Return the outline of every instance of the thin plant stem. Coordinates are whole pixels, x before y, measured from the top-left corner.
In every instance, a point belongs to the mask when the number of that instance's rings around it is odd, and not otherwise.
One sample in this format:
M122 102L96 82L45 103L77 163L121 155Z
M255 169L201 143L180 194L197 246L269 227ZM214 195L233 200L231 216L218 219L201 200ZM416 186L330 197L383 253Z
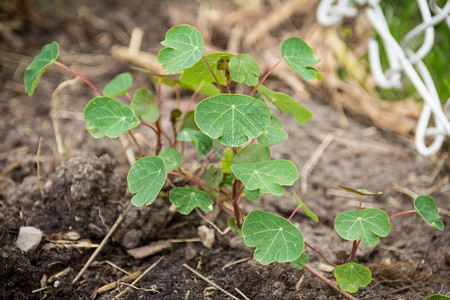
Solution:
M222 92L223 94L223 91L221 85L218 80L208 63L205 57L203 55L202 58L210 72L215 80L217 86L221 94Z
M251 92L249 95L250 96L251 96L255 93L258 88L267 78L274 70L282 61L283 60L279 60L264 76L258 83L255 87Z
M362 203L363 197L364 196L360 195L359 208L360 211L362 208Z
M188 180L196 183L213 191L223 196L228 199L230 199L230 197L226 194L198 180L181 173L170 171L169 171L165 173L170 174L182 177Z
M289 218L288 217L288 221L292 221L291 220L296 213L301 207L299 204L291 214Z
M69 71L81 79L87 84L101 96L104 96L103 92L98 89L97 87L84 77L80 74L71 68L57 61L55 61L55 64Z
M157 156L161 150L162 146L161 137L161 129L160 122L161 118L159 118L155 123L157 131L156 137L157 137L155 153L156 153ZM160 111L162 111L161 108L162 98L162 80L163 79L159 78L158 85L157 98L158 104ZM171 139L169 138L170 143L171 143Z
M348 299L353 300L358 300L358 299L346 292L341 289L331 280L326 277L321 273L309 265L307 264L303 267L310 272L315 276L324 282L328 285L333 289Z
M142 156L145 156L146 155L143 149L139 143L138 142L134 135L131 131L130 129L128 132L133 141L136 145L138 149Z
M309 244L305 242L305 245L317 254L323 259L325 263L331 266L336 267L337 265L333 263L328 261L323 255L322 253L313 247Z
M350 261L353 262L356 256L356 253L358 248L361 241L361 239L356 239L358 240L353 241L351 257L350 256Z
M415 210L407 210L409 211L405 211L397 213L389 217L389 219L391 219L401 215L412 213L414 213L417 211Z
M238 190L239 181L237 179L233 179L232 198L234 213L236 224L239 227L237 228L241 228L242 227L241 222L241 217L239 205L238 200L241 197L239 197L237 192Z

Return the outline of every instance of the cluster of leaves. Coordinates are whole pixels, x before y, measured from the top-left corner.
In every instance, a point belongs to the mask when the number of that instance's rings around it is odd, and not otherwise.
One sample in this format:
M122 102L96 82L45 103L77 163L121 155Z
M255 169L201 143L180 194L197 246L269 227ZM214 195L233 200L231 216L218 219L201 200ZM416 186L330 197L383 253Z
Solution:
M84 114L87 129L94 138L108 137L116 138L140 125L150 127L155 131L159 145L154 156L142 156L129 170L127 179L130 192L134 194L131 201L135 206L151 205L164 187L168 176L183 176L193 183L171 188L168 198L181 214L189 214L197 208L205 212L211 211L216 204L230 215L228 222L231 229L244 237L245 244L255 248L254 258L263 264L275 262L291 262L293 267L301 269L308 263L303 233L288 220L273 214L259 210L251 211L246 217L242 216L240 204L242 196L252 201L258 201L260 194L284 195L284 186L291 186L300 177L296 165L288 160L272 160L269 147L286 140L288 135L283 129L281 121L273 115L274 108L290 115L302 126L313 116L308 110L286 94L273 91L261 84L267 76L260 77L260 69L255 58L247 54L216 53L204 55L205 49L202 37L196 28L189 25L178 25L168 31L158 58L163 68L173 75L167 76L153 74L159 90L162 84L188 89L204 94L208 97L197 104L194 110L183 113L179 110L172 111L170 117L174 130L174 139L166 149L161 149L161 105L160 92L157 99L149 89L137 89L132 97L128 94L133 82L131 73L123 73L112 79L96 97L87 103ZM366 246L375 246L381 237L388 235L391 229L390 218L387 213L379 209L359 209L341 212L335 219L335 229L343 239L354 241L355 251L361 240ZM321 79L321 75L311 66L318 62L309 46L297 36L284 41L280 47L282 58L293 70L306 80ZM354 252L349 262L345 263L349 256L344 257L342 264L336 266L334 273L340 287L345 291L354 292L370 283L371 275L369 269L352 261ZM54 42L43 47L41 52L27 68L24 76L26 92L30 95L34 93L43 72L56 61L59 51L58 43ZM221 169L209 165L200 180L186 176L180 167L185 158L176 145L186 142L192 143L200 158L214 155L221 163ZM427 196L420 196L414 202L415 211L432 227L442 230L443 226L433 199ZM234 84L243 83L253 90L247 95L231 93ZM299 207L317 223L319 218L294 194ZM375 194L363 189L358 190L342 187L348 191L364 196ZM117 97L125 94L130 100L129 106L119 102Z

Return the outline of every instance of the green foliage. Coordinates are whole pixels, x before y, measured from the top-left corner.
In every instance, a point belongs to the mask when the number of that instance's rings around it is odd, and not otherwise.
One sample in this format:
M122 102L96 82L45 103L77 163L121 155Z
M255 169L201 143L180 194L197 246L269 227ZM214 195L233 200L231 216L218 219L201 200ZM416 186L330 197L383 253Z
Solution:
M158 104L152 93L147 89L137 89L132 100L131 105L137 116L146 122L152 123L157 121L160 116L160 112Z
M238 147L247 142L249 138L256 138L266 129L269 124L271 115L270 109L264 104L251 97L245 95L227 94L223 94L202 100L197 106L195 110L195 120L199 128L210 137L217 140L226 146Z
M268 264L274 262L286 262L293 261L300 257L304 249L304 240L302 232L285 219L270 213L258 210L252 210L247 216L243 225L242 230L245 244L250 247L256 247L254 254L254 258L263 264Z
M389 217L386 212L379 209L369 208L370 209L352 210L345 211L337 215L334 225L335 229L343 239L352 240L352 241L360 238L363 243L367 246L375 246L378 242L380 237L384 237L388 235L391 229Z
M301 200L295 192L293 192L294 194L295 199L298 205L303 210L306 215L307 216L313 220L313 221L317 223L319 220L318 216L309 209Z
M112 97L116 97L120 95L126 94L131 86L132 86L132 77L130 73L126 72L118 75L115 77L104 87L103 92L104 96Z
M163 159L165 164L165 167L167 172L172 171L178 167L183 161L183 157L181 153L176 149L172 148L168 148L163 150L158 154L158 157Z
M223 154L222 165L221 163L222 171L225 173L231 173L231 164L233 157L233 149L231 148L226 148Z
M195 147L197 150L200 157L204 156L213 148L214 144L213 140L207 136L207 135L200 131L189 128L184 128L177 136L177 140L179 141L192 142Z
M280 196L284 194L285 190L281 185L288 186L292 185L297 180L299 176L296 166L291 161L285 160L274 160L270 161L262 161L254 163L248 163L233 165L231 167L232 172L236 178L242 181L245 187L250 190L254 190L259 189L259 193L266 193Z
M258 137L258 141L262 144L269 146L272 146L281 142L288 139L288 134L282 129L282 125L280 120L272 115L271 120L271 121L269 125L263 133Z
M243 192L245 196L248 200L256 202L257 200L258 202L260 198L260 194L258 190L249 190L246 188L244 188Z
M43 46L40 52L34 59L31 64L27 66L24 75L25 90L28 94L28 96L32 96L35 92L40 78L44 72L49 66L55 62L59 54L59 46L57 42L52 42L44 46Z
M309 259L308 255L306 253L302 253L299 258L295 260L290 262L291 266L300 270L304 268L304 266L308 263Z
M184 24L173 27L167 31L164 41L161 42L162 45L167 47L160 50L158 56L158 60L161 64L163 68L168 70L172 74L178 73L182 70L191 67L201 59L205 50L203 39L199 31L193 26Z
M204 60L200 60L193 66L188 69L185 69L180 77L180 82L193 85L194 84L211 83L216 81L215 80ZM213 72L215 76L218 80L220 84L225 85L225 81L217 65L218 60L223 56L233 57L235 55L228 53L220 52L211 54L205 56L205 59Z
M171 203L177 207L179 212L184 215L190 214L195 207L197 207L206 212L210 211L212 210L213 202L210 197L207 193L201 190L193 188L188 188L176 187L171 190L169 196Z
M370 196L381 195L384 193L380 192L374 193L369 191L365 189L356 189L339 185L338 187L348 192L360 195L361 196Z
M213 84L209 82L204 82L197 84L189 84L181 82L180 80L163 78L154 78L154 81L157 82L161 79L161 83L165 85L173 87L177 87L181 89L185 89L193 91L197 91L199 93L204 94L209 97L211 97L220 94L220 92L218 88Z
M229 219L228 217L228 221L227 223L231 230L233 232L242 236L242 229L241 229L237 226L236 221L234 217L230 217Z
M246 163L254 163L262 161L269 161L270 159L270 152L269 148L265 145L259 144L251 144L242 149L236 155L231 161L231 165L234 165Z
M362 265L352 262L343 264L336 267L334 271L334 275L341 289L348 292L353 293L357 292L360 287L365 287L371 282L372 278L370 270L366 267Z
M258 77L260 71L259 66L256 60L253 56L246 54L240 54L232 57L229 63L230 73L231 76L234 81L242 83L245 83L250 86L255 86L259 81Z
M267 101L274 104L281 111L289 114L293 116L297 121L300 125L304 125L306 122L312 118L312 113L303 106L297 102L289 96L283 93L275 92L262 85L258 86L258 92L264 97L265 97Z
M200 130L195 122L194 117L194 111L189 111L184 115L181 126L181 129L190 128L195 130L200 131Z
M164 160L158 157L152 156L148 156L140 159L133 165L128 174L127 179L130 192L135 194L131 200L132 204L139 207L145 204L150 205L154 201L165 182L166 178L166 172Z
M414 201L414 207L417 213L422 217L424 221L432 227L439 230L444 230L444 224L439 216L438 209L435 202L433 198L429 196L418 196Z
M449 300L450 298L450 297L443 295L439 294L435 294L433 295L432 295L426 298L425 300Z
M101 96L103 97L97 97L91 100L87 105L84 112L84 119L86 123L86 127L94 138L100 138L106 136L112 138L116 138L121 134L139 125L140 123L133 110L127 106L109 97Z
M206 170L203 176L203 183L218 190L219 188L220 183L222 183L223 179L223 171L213 166L212 166ZM215 196L217 196L217 192L210 192Z
M297 37L291 37L282 42L280 47L281 53L283 58L290 67L307 81L310 81L316 79L322 79L322 75L310 66L317 64L320 60L314 59L314 54L311 48L301 39Z

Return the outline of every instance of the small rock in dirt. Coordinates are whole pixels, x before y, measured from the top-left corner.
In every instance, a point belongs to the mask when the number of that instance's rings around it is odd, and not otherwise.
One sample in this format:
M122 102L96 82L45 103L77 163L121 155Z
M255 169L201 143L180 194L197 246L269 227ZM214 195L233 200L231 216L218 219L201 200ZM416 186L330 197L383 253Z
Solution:
M185 255L187 260L191 260L192 259L197 255L197 251L195 247L194 247L192 243L187 243L186 247L185 248Z
M138 246L142 235L141 231L140 231L136 229L131 229L125 233L122 239L122 244L126 249L130 249L135 248Z
M18 238L15 244L19 249L25 252L32 251L36 249L40 242L42 238L43 232L38 229L34 227L30 226L22 226L19 231Z
M214 229L208 228L207 226L203 225L199 227L198 228L198 233L201 239L203 244L206 248L211 249L213 246L215 239Z

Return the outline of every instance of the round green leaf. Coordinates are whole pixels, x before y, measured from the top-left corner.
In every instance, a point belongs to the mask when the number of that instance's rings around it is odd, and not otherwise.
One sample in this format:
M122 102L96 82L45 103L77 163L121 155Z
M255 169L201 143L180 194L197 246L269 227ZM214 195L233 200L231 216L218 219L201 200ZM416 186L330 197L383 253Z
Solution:
M204 156L213 148L214 144L213 145L213 140L205 134L199 131L189 128L184 128L177 136L177 140L179 141L192 142L196 149L197 149L199 156Z
M310 66L317 64L320 60L314 59L314 54L311 48L301 39L297 37L293 37L287 39L283 41L280 47L282 57L293 70L301 76L307 81L310 81L316 78L320 80L323 76Z
M359 287L364 287L368 285L372 280L372 276L370 270L366 267L362 265L352 262L344 264L335 267L334 274L340 288L345 291L352 293L358 292Z
M168 172L172 171L175 169L183 162L183 157L181 153L176 149L172 148L167 148L159 153L158 156L164 160L167 173Z
M425 300L450 300L450 297L443 295L439 294L436 294L432 295L426 298Z
M284 140L288 140L288 134L282 129L282 125L280 120L272 115L271 120L271 121L269 125L263 133L258 137L258 141L262 144L269 146L269 147L279 143Z
M218 138L221 143L226 146L238 147L247 142L249 138L256 138L266 129L270 122L271 113L269 108L264 104L251 97L245 95L227 94L222 94L209 98L205 99L198 104L195 110L195 120L199 128L210 137L214 139Z
M141 88L136 90L132 101L131 106L136 113L137 116L143 120L150 123L155 122L160 118L160 112L158 104L153 95L148 89Z
M261 161L269 161L270 159L270 152L269 148L265 145L259 144L251 144L240 150L232 160L230 164L235 165L245 163L253 163Z
M284 194L285 190L281 185L288 186L292 185L299 177L298 170L293 162L286 160L274 160L270 161L265 161L253 163L249 163L234 165L230 166L235 177L242 181L245 187L250 190L259 189L259 193L266 193L280 196Z
M121 74L120 74L113 78L109 83L104 86L103 92L104 96L114 97L127 93L132 84L132 77L130 73L126 72Z
M308 255L306 253L302 253L299 258L295 260L290 262L293 267L299 269L299 270L303 269L306 264L308 263L309 259Z
M306 122L312 118L312 113L307 109L289 96L283 93L275 92L260 84L258 91L265 97L267 101L272 103L281 111L289 114L293 116L297 121L300 125L304 125Z
M160 43L168 48L161 49L158 55L158 60L161 64L163 69L167 69L171 74L178 73L184 69L191 67L201 59L205 50L203 39L199 31L193 26L184 24L184 25L175 26L168 30L165 37L165 40Z
M202 59L190 68L184 70L182 75L180 77L180 81L183 83L192 85L204 83L208 83L215 82L215 79L203 59ZM221 52L217 53L213 53L205 56L205 59L218 80L220 84L225 85L225 81L217 65L218 60L223 56L233 57L235 55L228 53Z
M86 123L86 126L92 136L96 138L100 138L104 136L107 136L111 138L116 138L121 134L139 125L140 123L133 110L127 106L109 97L101 96L103 97L97 97L89 101L84 111L84 119Z
M254 254L254 258L264 265L274 262L287 262L296 260L302 253L304 249L304 238L302 232L287 220L283 218L270 213L258 210L252 210L247 216L243 225L242 230L245 244L250 247L256 247Z
M250 86L254 86L258 83L259 79L258 77L260 72L259 66L255 58L248 54L240 54L232 57L229 63L230 70L230 74L233 80L234 81L242 83L243 82Z
M190 188L186 188L176 187L171 190L169 194L169 199L173 205L177 207L179 212L184 215L190 214L195 207L197 207L206 212L212 211L213 206L213 202L208 194L204 191L198 189Z
M59 54L59 47L58 43L54 41L42 47L40 52L34 59L31 64L27 66L24 75L25 90L28 94L28 96L32 96L35 92L40 78L44 72L51 64L55 62Z
M135 194L131 200L132 204L139 207L145 204L150 205L154 201L165 182L166 176L166 171L163 159L153 156L148 156L140 159L133 165L128 174L127 179L130 192Z
M444 223L441 221L435 201L432 197L428 196L418 196L414 201L414 207L417 213L422 217L424 221L432 227L439 230L444 230Z
M359 237L366 246L375 246L379 240L379 236L384 237L388 235L391 229L391 226L388 214L380 209L370 208L371 209L351 210L345 211L337 215L334 224L335 229L342 238L348 240L357 240Z

